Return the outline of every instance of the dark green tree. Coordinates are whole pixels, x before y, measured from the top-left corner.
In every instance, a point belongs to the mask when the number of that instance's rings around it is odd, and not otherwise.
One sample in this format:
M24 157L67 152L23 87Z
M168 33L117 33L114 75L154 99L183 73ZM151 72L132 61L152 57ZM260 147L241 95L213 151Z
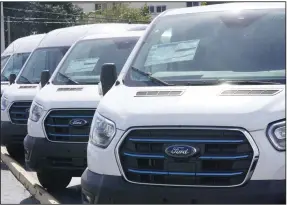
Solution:
M8 44L8 37L7 24L8 16L10 19L10 34L11 42L16 39L25 36L30 35L34 33L46 33L52 30L69 26L72 26L76 24L77 20L82 13L82 9L70 2L30 2L21 1L17 2L3 2L5 21L5 37L6 47Z

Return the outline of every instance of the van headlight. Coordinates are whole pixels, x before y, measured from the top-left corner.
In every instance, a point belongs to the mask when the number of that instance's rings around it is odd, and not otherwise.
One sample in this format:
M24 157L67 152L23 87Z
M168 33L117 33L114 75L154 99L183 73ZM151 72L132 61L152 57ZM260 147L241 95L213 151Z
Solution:
M1 97L1 110L3 111L8 107L9 103L8 99L5 97Z
M115 135L116 131L116 127L115 123L108 119L107 119L96 112L96 113L93 120L92 127L90 135L90 142L95 145L100 147L105 148L109 145Z
M30 109L29 118L31 120L35 122L39 122L37 121L39 120L43 113L43 107L40 105L36 103L33 103Z
M286 122L285 120L283 121L272 123L268 126L267 131L267 135L271 143L274 147L276 149L279 151L285 151L286 149Z

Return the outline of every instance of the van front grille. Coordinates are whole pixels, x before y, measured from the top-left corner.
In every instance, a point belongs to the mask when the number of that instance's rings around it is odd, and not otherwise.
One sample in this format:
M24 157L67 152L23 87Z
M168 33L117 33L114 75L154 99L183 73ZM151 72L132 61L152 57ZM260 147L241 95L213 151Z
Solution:
M20 101L18 102L14 102L11 106L9 110L9 112L10 118L12 123L22 125L26 125L28 120L30 107L31 107L32 101L25 101L25 102Z
M119 147L118 152L122 169L127 180L135 183L154 184L176 185L183 186L235 186L243 183L250 168L252 163L254 154L253 149L250 144L244 133L238 130L221 129L223 130L213 129L171 129L135 129L130 131L123 140ZM195 148L199 151L195 156L185 157L176 157L167 154L167 147L186 146Z
M44 124L45 129L47 138L51 141L74 142L88 142L90 129L95 110L52 110L45 119ZM71 123L74 119L85 123L81 124L74 125Z

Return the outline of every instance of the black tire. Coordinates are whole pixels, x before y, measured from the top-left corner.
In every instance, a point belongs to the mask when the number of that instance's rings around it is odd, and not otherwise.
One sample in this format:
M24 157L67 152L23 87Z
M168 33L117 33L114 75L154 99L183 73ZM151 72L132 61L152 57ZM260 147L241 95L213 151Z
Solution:
M15 144L10 144L6 145L6 147L7 151L12 158L17 161L23 161L24 159L25 154L24 153L24 149L23 145Z
M37 172L37 176L40 183L43 187L49 191L56 191L64 189L68 186L72 178L72 176L68 173L67 172L55 171L42 170L42 171Z

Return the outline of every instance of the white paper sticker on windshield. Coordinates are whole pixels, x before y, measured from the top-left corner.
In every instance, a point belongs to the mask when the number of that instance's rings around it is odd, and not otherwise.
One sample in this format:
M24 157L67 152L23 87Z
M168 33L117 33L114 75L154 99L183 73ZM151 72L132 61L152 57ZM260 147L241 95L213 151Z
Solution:
M67 68L65 73L83 72L89 71L93 71L93 70L99 59L100 58L86 58L88 59L84 59L72 60Z
M200 40L196 39L196 40L183 41L171 43L161 44L154 45L150 50L146 61L145 66L170 63L174 62L187 61L193 60L194 57Z

